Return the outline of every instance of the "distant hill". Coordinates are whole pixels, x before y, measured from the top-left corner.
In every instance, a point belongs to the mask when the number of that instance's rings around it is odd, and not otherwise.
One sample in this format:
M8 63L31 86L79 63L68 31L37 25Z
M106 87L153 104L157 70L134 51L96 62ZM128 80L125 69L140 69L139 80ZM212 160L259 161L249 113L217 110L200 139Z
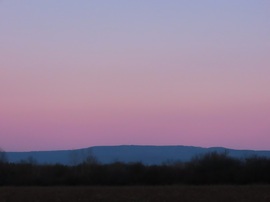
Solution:
M126 145L121 146L98 146L75 150L46 151L20 152L7 152L7 157L10 162L31 161L35 161L41 164L63 164L68 165L80 163L84 159L88 156L91 155L95 156L99 162L104 164L111 163L117 161L128 163L135 162L140 162L147 165L152 165L154 164L159 165L163 163L167 163L179 161L186 162L190 160L194 157L198 155L202 155L213 151L220 152L227 152L229 156L240 158L244 158L256 155L270 158L270 151L239 150L236 150L219 147L206 148L189 146L148 146Z

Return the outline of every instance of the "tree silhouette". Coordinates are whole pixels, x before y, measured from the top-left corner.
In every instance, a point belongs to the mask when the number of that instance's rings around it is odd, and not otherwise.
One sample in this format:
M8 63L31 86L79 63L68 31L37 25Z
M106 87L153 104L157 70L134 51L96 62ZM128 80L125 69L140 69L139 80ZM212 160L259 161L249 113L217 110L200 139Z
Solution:
M93 153L92 149L90 148L82 150L75 150L71 151L69 155L70 161L70 165L75 166L81 164L98 164L99 162L97 158Z
M8 159L5 151L0 148L0 163L7 163L8 161Z
M97 158L93 153L92 149L90 147L89 150L88 148L84 154L83 159L83 163L90 165L94 165L99 164L99 162Z

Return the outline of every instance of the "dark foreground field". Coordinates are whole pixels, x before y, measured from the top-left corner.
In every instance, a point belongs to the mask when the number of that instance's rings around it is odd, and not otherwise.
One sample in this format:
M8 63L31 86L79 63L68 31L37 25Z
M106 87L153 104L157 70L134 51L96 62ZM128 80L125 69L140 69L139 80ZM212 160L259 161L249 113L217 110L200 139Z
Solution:
M163 201L178 201L180 202L185 201L208 202L215 201L223 202L221 201L231 202L235 201L240 202L251 202L270 201L270 186L263 186L256 185L252 186L162 186L152 187L148 186L126 187L4 187L0 188L0 202L62 202L72 202L109 201L136 201L141 202L152 201L156 202Z

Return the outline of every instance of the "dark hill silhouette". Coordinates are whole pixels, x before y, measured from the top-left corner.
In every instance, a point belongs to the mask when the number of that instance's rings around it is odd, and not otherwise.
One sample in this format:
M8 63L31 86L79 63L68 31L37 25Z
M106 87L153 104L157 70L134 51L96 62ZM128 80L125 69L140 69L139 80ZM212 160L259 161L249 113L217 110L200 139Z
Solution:
M214 152L222 153L226 151L229 156L239 158L245 158L254 156L265 157L270 157L270 151L239 150L229 149L221 147L204 148L200 147L186 146L148 146L126 145L120 146L98 146L81 149L73 150L47 151L18 152L6 152L9 162L34 161L41 164L62 164L69 165L79 163L83 161L90 154L96 157L100 163L106 164L111 163L117 161L127 163L136 162L140 162L146 165L159 165L163 163L167 163L179 161L184 162L188 162L194 157L199 155L203 155L207 153Z

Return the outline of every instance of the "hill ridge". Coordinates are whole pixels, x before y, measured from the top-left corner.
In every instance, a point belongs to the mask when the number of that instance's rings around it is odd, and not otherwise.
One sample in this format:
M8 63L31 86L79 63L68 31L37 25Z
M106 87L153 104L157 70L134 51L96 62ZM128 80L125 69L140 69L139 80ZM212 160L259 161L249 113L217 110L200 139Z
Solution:
M202 155L206 153L213 152L227 152L229 156L237 158L244 158L255 155L257 156L270 157L270 151L266 150L243 150L231 149L223 147L208 147L208 148L192 146L176 145L161 145L163 146L155 145L116 145L112 146L94 146L85 148L68 150L40 151L14 152L6 152L8 158L10 162L19 162L23 160L32 159L36 161L41 164L62 164L69 165L75 162L75 161L80 162L84 160L88 155L92 155L96 157L99 161L101 163L105 164L114 162L119 161L127 163L136 162L140 162L147 165L151 165L154 164L159 165L166 162L172 162L179 161L186 162L190 160L194 157L198 155Z

